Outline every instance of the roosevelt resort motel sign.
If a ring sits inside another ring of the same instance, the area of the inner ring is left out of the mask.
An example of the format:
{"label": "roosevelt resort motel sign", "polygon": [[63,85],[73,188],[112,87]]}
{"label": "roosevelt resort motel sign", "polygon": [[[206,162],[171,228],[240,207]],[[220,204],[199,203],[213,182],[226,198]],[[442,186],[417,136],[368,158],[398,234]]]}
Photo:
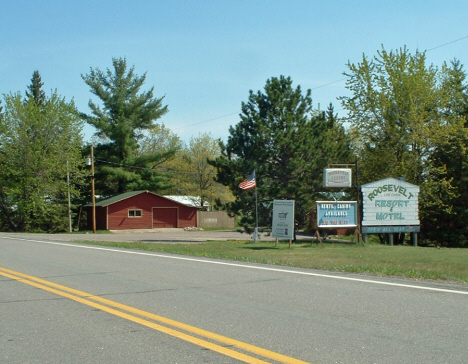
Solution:
{"label": "roosevelt resort motel sign", "polygon": [[411,184],[399,179],[392,178],[388,178],[360,186],[363,197],[363,208],[362,233],[401,232],[418,232],[420,223],[418,212],[418,208],[419,186]]}

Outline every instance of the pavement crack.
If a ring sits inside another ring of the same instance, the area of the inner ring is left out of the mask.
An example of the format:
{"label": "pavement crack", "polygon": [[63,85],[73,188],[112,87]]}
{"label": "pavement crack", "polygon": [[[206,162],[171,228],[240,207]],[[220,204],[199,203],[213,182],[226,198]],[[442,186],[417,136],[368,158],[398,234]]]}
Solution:
{"label": "pavement crack", "polygon": [[56,297],[58,298],[53,298],[37,299],[23,300],[25,299],[19,300],[4,300],[0,301],[0,304],[17,303],[37,302],[56,301],[62,300],[66,300],[68,298],[60,297]]}

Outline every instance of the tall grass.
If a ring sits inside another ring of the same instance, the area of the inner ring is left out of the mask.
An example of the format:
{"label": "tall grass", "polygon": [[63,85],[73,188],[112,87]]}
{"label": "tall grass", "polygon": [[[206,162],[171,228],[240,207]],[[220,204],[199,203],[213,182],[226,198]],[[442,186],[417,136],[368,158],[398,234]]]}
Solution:
{"label": "tall grass", "polygon": [[199,244],[188,243],[184,244],[169,244],[134,242],[103,242],[77,241],[81,243],[177,254],[225,259],[295,267],[370,274],[381,276],[390,276],[448,281],[453,282],[468,283],[468,249],[430,248],[402,246],[389,246],[374,244],[325,243],[323,247],[312,243],[293,244],[290,249],[288,243],[281,243],[277,246],[272,242],[232,241],[210,241]]}

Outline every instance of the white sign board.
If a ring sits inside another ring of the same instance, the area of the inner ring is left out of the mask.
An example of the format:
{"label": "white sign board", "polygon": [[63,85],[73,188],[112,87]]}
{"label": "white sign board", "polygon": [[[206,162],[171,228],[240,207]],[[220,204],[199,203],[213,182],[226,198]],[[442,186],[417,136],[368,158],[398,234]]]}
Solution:
{"label": "white sign board", "polygon": [[294,200],[274,200],[273,203],[272,235],[272,237],[280,239],[293,239],[294,235]]}
{"label": "white sign board", "polygon": [[361,187],[363,198],[363,213],[362,226],[390,226],[419,225],[420,221],[418,215],[418,206],[419,186],[414,185],[398,179],[392,178],[382,180],[363,185]]}
{"label": "white sign board", "polygon": [[352,170],[349,168],[333,168],[331,169],[324,169],[323,174],[323,183],[324,187],[352,187]]}

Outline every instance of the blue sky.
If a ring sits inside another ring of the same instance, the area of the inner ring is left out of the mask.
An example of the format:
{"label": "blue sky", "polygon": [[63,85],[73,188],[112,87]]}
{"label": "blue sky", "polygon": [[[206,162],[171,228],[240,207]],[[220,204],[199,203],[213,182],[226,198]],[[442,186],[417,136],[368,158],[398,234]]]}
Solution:
{"label": "blue sky", "polygon": [[[103,70],[112,67],[112,57],[125,57],[139,75],[147,73],[144,91],[154,86],[155,97],[164,96],[170,111],[160,121],[186,141],[205,132],[210,132],[213,137],[227,139],[229,126],[239,121],[241,102],[247,101],[249,90],[262,90],[267,79],[283,75],[291,77],[295,85],[300,85],[303,90],[312,89],[314,106],[324,108],[331,102],[340,116],[344,113],[336,97],[347,94],[343,75],[348,61],[355,63],[360,61],[363,53],[371,57],[383,46],[388,50],[406,46],[411,52],[427,50],[428,62],[438,66],[457,58],[468,68],[468,1],[427,1],[334,0],[322,1],[280,0],[154,1],[22,0],[0,0],[0,93],[25,92],[34,71],[39,69],[47,94],[55,90],[68,101],[73,98],[80,111],[88,112],[88,100],[95,99],[80,76],[89,72],[91,67]],[[87,141],[94,131],[86,126],[84,136]]]}

